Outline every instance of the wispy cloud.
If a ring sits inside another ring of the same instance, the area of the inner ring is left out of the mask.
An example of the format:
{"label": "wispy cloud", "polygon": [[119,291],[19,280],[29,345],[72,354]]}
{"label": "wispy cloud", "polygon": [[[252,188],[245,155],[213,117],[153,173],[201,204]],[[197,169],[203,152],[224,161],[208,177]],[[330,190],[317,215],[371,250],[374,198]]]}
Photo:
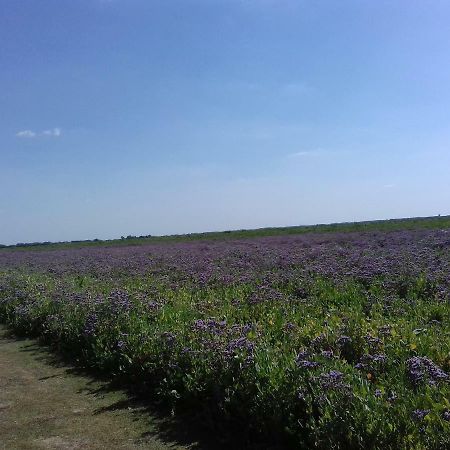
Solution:
{"label": "wispy cloud", "polygon": [[299,157],[308,156],[312,154],[312,152],[310,151],[300,151],[287,155],[290,157]]}
{"label": "wispy cloud", "polygon": [[317,156],[317,155],[325,153],[325,151],[320,148],[316,148],[318,149],[304,150],[299,151],[287,155],[288,158],[297,158],[313,156]]}
{"label": "wispy cloud", "polygon": [[27,139],[36,138],[41,136],[50,137],[54,137],[56,138],[61,136],[62,132],[63,131],[59,128],[55,127],[56,128],[44,130],[41,132],[36,132],[32,130],[22,130],[16,133],[16,137],[21,138],[29,138]]}
{"label": "wispy cloud", "polygon": [[59,128],[52,128],[54,129],[44,130],[42,133],[42,135],[46,136],[57,137],[61,136],[61,129]]}
{"label": "wispy cloud", "polygon": [[36,137],[36,133],[30,130],[23,130],[16,133],[16,136],[20,138],[32,138]]}

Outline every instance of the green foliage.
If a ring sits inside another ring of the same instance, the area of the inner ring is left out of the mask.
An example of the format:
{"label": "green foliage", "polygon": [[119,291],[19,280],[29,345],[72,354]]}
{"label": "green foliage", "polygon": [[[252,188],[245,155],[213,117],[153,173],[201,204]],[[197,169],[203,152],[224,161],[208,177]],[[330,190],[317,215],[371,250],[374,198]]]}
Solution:
{"label": "green foliage", "polygon": [[[152,278],[138,277],[122,280],[122,291],[117,294],[115,283],[96,282],[85,277],[58,281],[49,276],[16,274],[2,275],[2,288],[0,292],[0,318],[20,333],[39,336],[88,365],[147,386],[175,408],[182,405],[209,411],[212,417],[225,419],[257,433],[274,437],[284,444],[299,448],[383,448],[402,449],[450,448],[450,423],[443,416],[450,409],[448,380],[434,385],[412,385],[407,373],[406,361],[413,356],[427,356],[444,370],[450,370],[450,311],[448,303],[433,298],[433,289],[422,279],[407,281],[407,303],[401,295],[393,299],[389,309],[384,308],[386,293],[376,280],[368,287],[352,281],[337,285],[317,277],[301,294],[293,281],[283,287],[284,301],[249,304],[247,300],[252,286],[236,285],[199,288],[185,286],[172,289],[154,284]],[[415,410],[427,410],[426,416],[420,422],[411,418]],[[151,290],[156,301],[155,305],[143,294]]]}

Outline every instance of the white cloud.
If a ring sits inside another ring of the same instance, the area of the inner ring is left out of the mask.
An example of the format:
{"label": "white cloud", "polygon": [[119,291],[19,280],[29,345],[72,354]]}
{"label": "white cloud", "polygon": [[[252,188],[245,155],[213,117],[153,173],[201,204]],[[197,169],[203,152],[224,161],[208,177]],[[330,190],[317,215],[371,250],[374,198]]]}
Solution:
{"label": "white cloud", "polygon": [[318,149],[306,150],[304,150],[292,153],[288,155],[287,154],[288,158],[296,158],[300,157],[315,156],[324,153],[324,150],[319,148]]}
{"label": "white cloud", "polygon": [[30,130],[23,130],[16,133],[16,137],[23,138],[35,138],[40,136],[53,137],[60,137],[62,133],[62,129],[56,127],[52,129],[43,130],[42,132],[37,132]]}
{"label": "white cloud", "polygon": [[289,155],[291,157],[296,157],[307,156],[311,154],[313,152],[309,151],[298,151],[300,152],[296,152]]}
{"label": "white cloud", "polygon": [[52,128],[54,129],[44,130],[42,133],[42,135],[46,136],[57,137],[61,136],[61,129],[59,128]]}
{"label": "white cloud", "polygon": [[16,136],[20,138],[32,138],[36,137],[36,133],[30,130],[23,130],[16,133]]}

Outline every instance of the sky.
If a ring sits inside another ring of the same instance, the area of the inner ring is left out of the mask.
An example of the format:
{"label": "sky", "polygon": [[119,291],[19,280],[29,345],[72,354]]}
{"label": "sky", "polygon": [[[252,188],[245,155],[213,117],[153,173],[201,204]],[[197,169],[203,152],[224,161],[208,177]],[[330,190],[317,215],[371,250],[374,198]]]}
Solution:
{"label": "sky", "polygon": [[116,238],[122,235],[152,235],[446,214],[450,214],[450,2],[443,1],[199,0],[0,0],[0,243]]}

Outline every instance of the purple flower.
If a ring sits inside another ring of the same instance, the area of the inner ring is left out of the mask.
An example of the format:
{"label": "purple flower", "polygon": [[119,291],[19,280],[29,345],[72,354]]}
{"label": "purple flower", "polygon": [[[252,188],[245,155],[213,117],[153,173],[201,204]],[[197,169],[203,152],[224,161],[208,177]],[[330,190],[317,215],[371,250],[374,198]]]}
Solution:
{"label": "purple flower", "polygon": [[337,343],[340,346],[344,346],[349,344],[353,341],[352,340],[349,336],[343,335],[338,338]]}
{"label": "purple flower", "polygon": [[412,412],[412,418],[417,421],[421,421],[429,414],[430,410],[425,410],[417,409]]}
{"label": "purple flower", "polygon": [[110,309],[113,314],[128,313],[131,308],[132,304],[130,299],[128,293],[120,289],[116,289],[111,292],[108,298],[110,302]]}
{"label": "purple flower", "polygon": [[159,304],[158,302],[151,300],[149,302],[148,300],[147,307],[152,311],[154,311],[158,309],[160,305]]}
{"label": "purple flower", "polygon": [[433,386],[440,382],[449,379],[449,375],[440,368],[430,359],[426,357],[420,357],[416,356],[406,360],[407,375],[412,384],[415,386],[426,383]]}
{"label": "purple flower", "polygon": [[387,356],[384,354],[374,354],[376,355],[371,355],[371,361],[375,363],[383,364],[386,363],[387,359]]}
{"label": "purple flower", "polygon": [[207,330],[207,326],[205,322],[201,319],[199,319],[194,322],[194,328],[197,330]]}
{"label": "purple flower", "polygon": [[92,313],[87,316],[84,327],[83,333],[87,336],[91,336],[95,333],[98,320],[98,317],[96,313]]}
{"label": "purple flower", "polygon": [[332,359],[334,355],[332,350],[325,350],[321,352],[321,355],[328,359]]}
{"label": "purple flower", "polygon": [[307,359],[308,357],[308,352],[306,350],[302,350],[297,354],[296,361],[303,360]]}
{"label": "purple flower", "polygon": [[397,400],[398,397],[397,394],[393,391],[392,390],[387,398],[387,401],[390,403],[392,403]]}
{"label": "purple flower", "polygon": [[322,333],[311,340],[311,347],[315,348],[316,349],[320,349],[321,345],[322,346],[326,339],[326,336]]}
{"label": "purple flower", "polygon": [[309,369],[315,368],[319,366],[319,363],[314,361],[302,360],[298,360],[297,363],[298,367]]}
{"label": "purple flower", "polygon": [[378,332],[383,336],[389,336],[391,333],[391,326],[389,325],[385,325],[378,328]]}
{"label": "purple flower", "polygon": [[296,359],[296,363],[299,368],[310,369],[311,369],[315,368],[319,366],[319,362],[311,361],[308,355],[308,351],[302,350],[297,355]]}
{"label": "purple flower", "polygon": [[329,372],[320,374],[319,378],[318,378],[321,386],[324,391],[333,390],[337,390],[348,391],[349,386],[343,383],[344,378],[344,374],[337,370],[332,370]]}
{"label": "purple flower", "polygon": [[335,370],[331,370],[327,375],[330,379],[341,381],[343,377],[343,373],[339,371]]}
{"label": "purple flower", "polygon": [[286,330],[288,331],[292,330],[296,328],[296,325],[294,323],[290,322],[288,322],[285,326]]}
{"label": "purple flower", "polygon": [[163,332],[161,336],[167,344],[169,346],[173,346],[174,343],[176,338],[176,335],[170,332]]}
{"label": "purple flower", "polygon": [[305,400],[306,398],[307,392],[305,390],[301,389],[300,389],[297,394],[297,398],[300,400]]}
{"label": "purple flower", "polygon": [[253,359],[254,343],[245,337],[243,336],[236,339],[231,340],[228,344],[225,352],[226,356],[230,357],[234,356],[238,354],[247,353],[246,364],[250,364]]}
{"label": "purple flower", "polygon": [[371,348],[374,349],[378,348],[382,345],[382,341],[380,338],[371,336],[372,335],[366,335],[365,337],[366,341]]}

